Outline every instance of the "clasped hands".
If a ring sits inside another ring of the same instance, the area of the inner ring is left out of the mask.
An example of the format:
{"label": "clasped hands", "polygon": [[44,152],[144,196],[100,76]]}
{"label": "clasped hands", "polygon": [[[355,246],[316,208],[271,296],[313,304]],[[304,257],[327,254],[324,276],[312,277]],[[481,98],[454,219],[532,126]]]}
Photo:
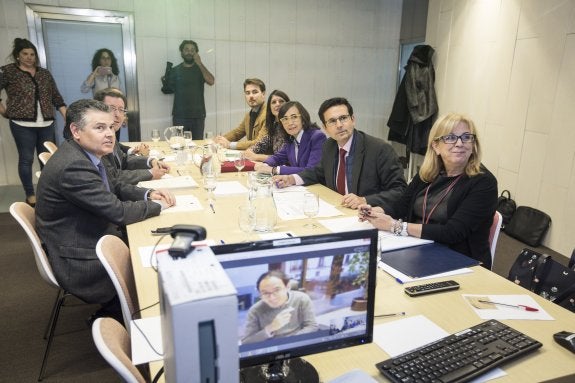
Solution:
{"label": "clasped hands", "polygon": [[384,210],[380,207],[373,207],[367,204],[362,204],[358,206],[358,216],[360,222],[368,221],[375,227],[380,230],[384,230],[389,231],[393,224],[394,220],[391,216],[387,215]]}
{"label": "clasped hands", "polygon": [[164,175],[170,171],[170,166],[165,163],[156,159],[152,159],[151,162],[151,167],[149,170],[152,175],[152,179],[157,180],[155,179],[159,179]]}
{"label": "clasped hands", "polygon": [[176,202],[175,196],[169,191],[165,189],[159,189],[150,191],[149,195],[149,199],[155,202],[160,204],[163,210],[170,207],[175,206]]}

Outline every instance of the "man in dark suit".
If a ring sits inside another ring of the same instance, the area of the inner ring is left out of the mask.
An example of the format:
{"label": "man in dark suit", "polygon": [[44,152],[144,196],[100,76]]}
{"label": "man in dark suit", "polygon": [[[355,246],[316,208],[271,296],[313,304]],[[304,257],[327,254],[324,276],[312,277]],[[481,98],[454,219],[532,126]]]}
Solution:
{"label": "man in dark suit", "polygon": [[381,206],[387,211],[391,211],[394,201],[399,199],[406,187],[403,171],[396,154],[391,146],[383,141],[355,129],[355,119],[352,106],[345,98],[338,97],[326,100],[321,105],[318,114],[329,137],[323,145],[321,162],[314,168],[305,170],[295,175],[276,176],[274,179],[279,188],[294,185],[306,185],[320,183],[343,195],[341,205],[355,209],[361,204],[366,203]]}
{"label": "man in dark suit", "polygon": [[[121,183],[136,184],[141,181],[145,181],[160,178],[169,171],[169,166],[154,158],[138,155],[128,146],[120,144],[116,139],[113,153],[109,154],[104,157],[104,162],[109,173],[116,177]],[[117,133],[125,121],[127,100],[123,93],[119,90],[115,88],[107,88],[97,92],[94,96],[95,100],[101,101],[109,107],[114,119],[114,128]],[[144,145],[140,144],[136,149],[140,149]]]}
{"label": "man in dark suit", "polygon": [[97,241],[106,233],[123,237],[124,226],[159,214],[162,209],[174,205],[175,200],[172,194],[166,191],[139,188],[135,186],[121,183],[106,173],[101,158],[113,151],[115,139],[112,116],[107,105],[95,100],[79,100],[69,106],[66,117],[72,138],[61,145],[44,168],[38,183],[36,211],[36,229],[45,248],[55,276],[62,288],[89,303],[110,303],[116,296],[115,289],[95,251]]}

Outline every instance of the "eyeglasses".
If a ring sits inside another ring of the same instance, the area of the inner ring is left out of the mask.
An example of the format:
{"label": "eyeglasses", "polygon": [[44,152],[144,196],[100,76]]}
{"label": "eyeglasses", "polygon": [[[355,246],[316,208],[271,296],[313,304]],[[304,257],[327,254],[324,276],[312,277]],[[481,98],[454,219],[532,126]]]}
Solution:
{"label": "eyeglasses", "polygon": [[297,121],[297,120],[302,116],[297,114],[293,114],[289,116],[285,116],[281,118],[280,117],[280,121],[284,124]]}
{"label": "eyeglasses", "polygon": [[326,121],[325,124],[326,126],[331,127],[336,126],[338,121],[342,124],[344,124],[350,120],[351,116],[349,115],[343,115],[336,118],[332,118]]}
{"label": "eyeglasses", "polygon": [[274,291],[269,292],[265,292],[261,291],[259,295],[263,298],[270,298],[273,294],[273,296],[277,296],[278,295],[285,290],[285,288],[279,287],[278,287],[273,290]]}
{"label": "eyeglasses", "polygon": [[117,112],[121,114],[127,114],[128,110],[123,108],[119,108],[115,106],[111,105],[108,106],[108,107],[111,112]]}
{"label": "eyeglasses", "polygon": [[461,135],[450,134],[442,136],[435,138],[435,141],[441,140],[446,144],[455,144],[460,138],[462,143],[471,143],[475,141],[475,134],[465,133]]}

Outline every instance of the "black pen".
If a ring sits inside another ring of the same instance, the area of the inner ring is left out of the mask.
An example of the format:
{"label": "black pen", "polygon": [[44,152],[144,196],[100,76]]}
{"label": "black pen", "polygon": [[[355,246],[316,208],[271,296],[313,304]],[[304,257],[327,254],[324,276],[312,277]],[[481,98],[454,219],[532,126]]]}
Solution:
{"label": "black pen", "polygon": [[215,214],[215,211],[214,206],[211,202],[210,205],[210,207],[213,213]]}
{"label": "black pen", "polygon": [[396,313],[393,313],[377,315],[374,315],[374,317],[390,317],[401,316],[405,316],[406,313],[404,312],[400,312]]}

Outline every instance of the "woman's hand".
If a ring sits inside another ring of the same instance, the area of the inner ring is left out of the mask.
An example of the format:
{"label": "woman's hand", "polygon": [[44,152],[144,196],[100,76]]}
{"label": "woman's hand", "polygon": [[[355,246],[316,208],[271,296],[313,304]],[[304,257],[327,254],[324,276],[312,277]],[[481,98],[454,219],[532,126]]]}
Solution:
{"label": "woman's hand", "polygon": [[256,162],[254,166],[254,169],[257,173],[272,174],[272,167],[265,163],[261,162]]}
{"label": "woman's hand", "polygon": [[370,222],[375,227],[380,230],[390,231],[393,224],[394,220],[391,216],[387,215],[381,207],[372,207],[366,204],[358,206],[358,214],[360,222],[366,221]]}

